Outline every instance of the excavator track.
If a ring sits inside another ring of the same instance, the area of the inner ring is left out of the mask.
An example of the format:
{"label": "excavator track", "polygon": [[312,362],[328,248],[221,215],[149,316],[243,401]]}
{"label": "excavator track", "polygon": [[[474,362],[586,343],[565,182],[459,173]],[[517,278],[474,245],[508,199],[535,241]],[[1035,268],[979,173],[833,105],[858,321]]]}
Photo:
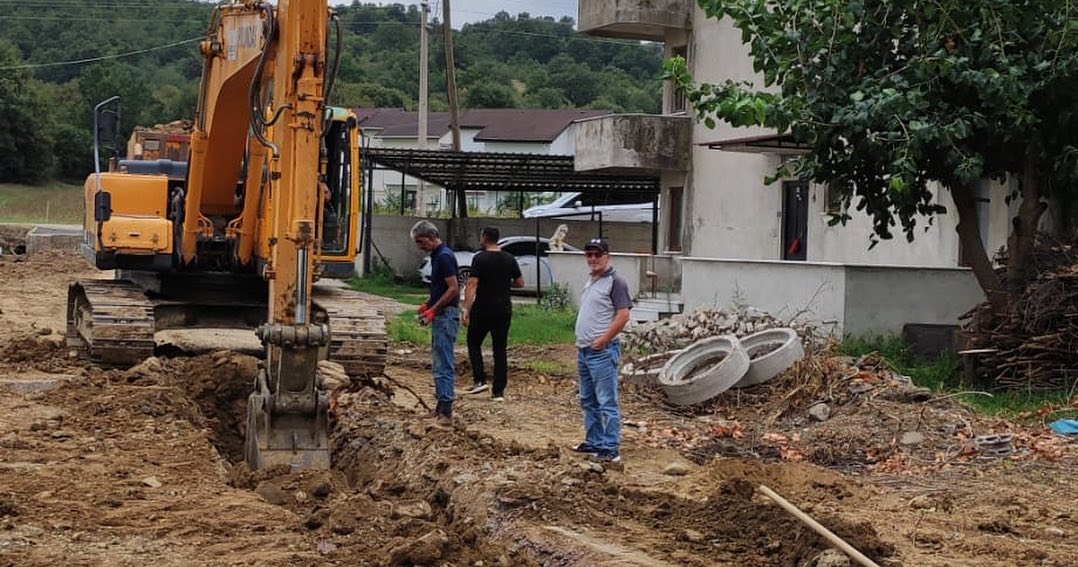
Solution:
{"label": "excavator track", "polygon": [[102,365],[132,365],[153,355],[155,323],[154,318],[154,305],[141,288],[127,281],[115,280],[92,280],[73,283],[69,286],[67,316],[67,336],[69,345],[84,348],[93,362]]}
{"label": "excavator track", "polygon": [[316,287],[314,303],[328,318],[331,331],[331,339],[329,359],[342,365],[348,375],[355,377],[370,377],[382,375],[386,364],[388,339],[385,327],[385,319],[382,313],[365,302],[358,294],[345,289]]}

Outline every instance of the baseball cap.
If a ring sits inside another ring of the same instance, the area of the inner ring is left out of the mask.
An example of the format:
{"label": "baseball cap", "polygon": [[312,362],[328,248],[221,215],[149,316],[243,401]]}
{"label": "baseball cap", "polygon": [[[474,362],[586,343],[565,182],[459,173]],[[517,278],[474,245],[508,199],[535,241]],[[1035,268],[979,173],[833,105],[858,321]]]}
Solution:
{"label": "baseball cap", "polygon": [[591,248],[597,249],[607,255],[610,251],[609,244],[607,240],[603,238],[594,238],[585,243],[584,250]]}

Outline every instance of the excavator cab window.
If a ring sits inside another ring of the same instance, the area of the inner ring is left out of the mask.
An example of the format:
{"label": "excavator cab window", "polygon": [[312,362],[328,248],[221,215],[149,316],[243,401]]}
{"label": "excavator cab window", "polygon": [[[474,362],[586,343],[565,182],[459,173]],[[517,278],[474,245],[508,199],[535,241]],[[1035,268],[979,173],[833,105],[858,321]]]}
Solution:
{"label": "excavator cab window", "polygon": [[351,216],[354,212],[350,210],[351,196],[351,180],[354,173],[351,161],[351,148],[348,124],[341,121],[331,121],[325,135],[328,160],[325,176],[328,193],[323,202],[323,255],[339,255],[347,252],[349,244],[348,240]]}

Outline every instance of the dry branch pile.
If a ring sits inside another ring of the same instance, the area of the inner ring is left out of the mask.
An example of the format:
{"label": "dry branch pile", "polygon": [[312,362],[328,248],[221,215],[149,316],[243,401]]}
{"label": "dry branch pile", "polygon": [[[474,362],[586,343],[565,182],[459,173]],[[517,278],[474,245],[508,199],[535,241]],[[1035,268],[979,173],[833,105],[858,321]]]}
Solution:
{"label": "dry branch pile", "polygon": [[977,356],[979,368],[986,373],[984,377],[989,383],[1012,388],[1049,389],[1066,389],[1078,381],[1078,261],[1078,244],[1050,242],[1041,237],[1030,263],[1029,284],[1003,314],[994,317],[987,304],[983,304],[971,311],[964,329],[968,337],[967,348],[985,350]]}

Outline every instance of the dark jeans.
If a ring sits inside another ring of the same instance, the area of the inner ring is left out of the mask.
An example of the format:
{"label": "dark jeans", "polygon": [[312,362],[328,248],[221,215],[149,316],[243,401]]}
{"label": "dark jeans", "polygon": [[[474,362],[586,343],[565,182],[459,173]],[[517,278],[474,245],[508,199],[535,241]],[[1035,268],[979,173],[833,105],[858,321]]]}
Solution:
{"label": "dark jeans", "polygon": [[481,346],[488,333],[492,338],[494,373],[494,379],[492,389],[492,396],[503,396],[507,383],[508,376],[507,347],[508,337],[511,321],[511,313],[490,315],[476,313],[470,317],[467,335],[468,351],[474,379],[477,384],[487,382],[487,376],[485,372]]}

